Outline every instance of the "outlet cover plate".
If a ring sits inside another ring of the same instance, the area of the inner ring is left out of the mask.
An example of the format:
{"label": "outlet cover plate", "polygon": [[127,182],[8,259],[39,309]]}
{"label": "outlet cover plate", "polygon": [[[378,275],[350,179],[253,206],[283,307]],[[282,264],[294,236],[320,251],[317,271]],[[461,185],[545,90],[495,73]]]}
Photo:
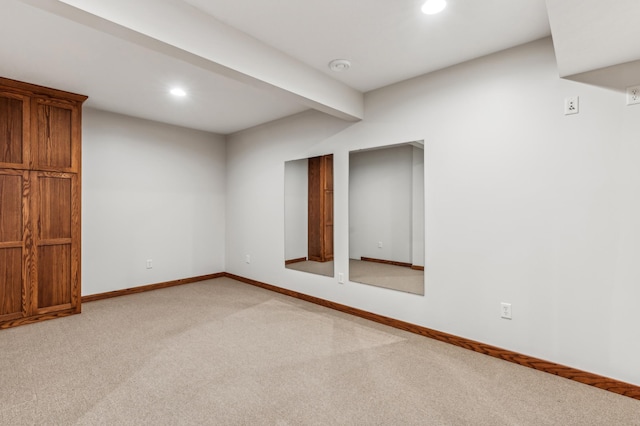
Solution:
{"label": "outlet cover plate", "polygon": [[571,96],[573,97],[569,97],[565,98],[564,109],[564,114],[567,115],[578,114],[579,112],[579,97],[577,96]]}
{"label": "outlet cover plate", "polygon": [[636,85],[638,86],[626,87],[627,99],[627,105],[633,105],[640,104],[640,85]]}

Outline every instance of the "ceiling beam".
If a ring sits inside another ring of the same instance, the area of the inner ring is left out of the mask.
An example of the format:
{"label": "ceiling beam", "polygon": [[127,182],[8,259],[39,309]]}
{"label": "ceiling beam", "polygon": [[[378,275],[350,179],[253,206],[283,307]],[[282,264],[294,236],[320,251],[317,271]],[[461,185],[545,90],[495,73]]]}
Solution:
{"label": "ceiling beam", "polygon": [[591,0],[546,0],[547,8],[560,77],[565,77],[640,60],[640,26],[637,21],[640,14],[640,2],[636,0],[619,0],[613,1]]}
{"label": "ceiling beam", "polygon": [[23,2],[119,38],[142,46],[218,74],[274,93],[284,98],[348,121],[357,121],[363,118],[364,102],[362,93],[254,38],[210,16],[183,2],[172,0],[104,0],[22,0]]}

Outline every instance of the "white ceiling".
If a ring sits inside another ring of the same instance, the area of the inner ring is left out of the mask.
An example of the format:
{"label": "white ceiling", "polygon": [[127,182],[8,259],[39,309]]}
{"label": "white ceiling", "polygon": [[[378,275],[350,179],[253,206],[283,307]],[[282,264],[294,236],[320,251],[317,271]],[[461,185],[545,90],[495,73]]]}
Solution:
{"label": "white ceiling", "polygon": [[[183,0],[195,7],[240,30],[363,92],[371,90],[550,35],[545,0],[450,0],[446,9],[440,15],[426,16],[420,10],[424,0],[324,0],[320,1],[290,0],[222,0]],[[327,63],[336,58],[348,59],[353,63],[350,72],[336,74],[329,70]]]}
{"label": "white ceiling", "polygon": [[[87,106],[222,134],[227,134],[312,108],[349,120],[362,119],[364,92],[550,35],[550,27],[545,0],[451,0],[443,13],[429,17],[420,12],[422,0],[84,0],[2,0],[0,19],[0,76],[16,79],[88,95]],[[328,70],[327,62],[337,58],[350,59],[353,68],[343,74]],[[181,100],[168,96],[168,89],[174,85],[183,86],[189,95]],[[557,6],[561,0],[546,0],[558,11],[554,17],[570,17],[574,11]]]}
{"label": "white ceiling", "polygon": [[[189,64],[182,61],[13,0],[4,0],[0,18],[0,76],[11,78],[88,95],[87,106],[178,125],[225,134],[305,110],[305,106],[283,100],[273,94]],[[189,98],[168,97],[168,91],[174,84],[189,88]]]}

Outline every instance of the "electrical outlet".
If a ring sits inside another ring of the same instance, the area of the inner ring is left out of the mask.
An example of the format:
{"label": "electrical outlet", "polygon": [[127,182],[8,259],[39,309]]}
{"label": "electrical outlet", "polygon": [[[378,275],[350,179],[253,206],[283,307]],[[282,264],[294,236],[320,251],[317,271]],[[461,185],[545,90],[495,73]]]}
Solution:
{"label": "electrical outlet", "polygon": [[501,318],[506,319],[512,319],[512,313],[511,304],[509,303],[503,303],[505,302],[501,303]]}
{"label": "electrical outlet", "polygon": [[640,104],[640,85],[637,86],[627,87],[626,91],[627,95],[627,105],[631,105]]}
{"label": "electrical outlet", "polygon": [[147,259],[146,262],[146,269],[152,269],[153,267],[153,263],[152,259]]}
{"label": "electrical outlet", "polygon": [[380,241],[378,243],[378,248],[382,248],[383,247],[383,243],[384,242]]}
{"label": "electrical outlet", "polygon": [[343,284],[344,284],[344,274],[342,273],[338,273],[338,283]]}
{"label": "electrical outlet", "polygon": [[251,259],[250,255],[247,254],[245,257],[245,263],[249,264],[251,263]]}
{"label": "electrical outlet", "polygon": [[564,115],[578,114],[579,110],[579,97],[577,96],[572,96],[574,97],[569,97],[565,98],[564,109]]}

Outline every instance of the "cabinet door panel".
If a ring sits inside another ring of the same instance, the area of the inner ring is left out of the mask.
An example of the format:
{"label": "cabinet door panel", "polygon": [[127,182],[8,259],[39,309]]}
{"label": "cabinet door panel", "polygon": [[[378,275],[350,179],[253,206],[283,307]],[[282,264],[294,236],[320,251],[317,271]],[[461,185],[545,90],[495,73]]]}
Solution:
{"label": "cabinet door panel", "polygon": [[23,316],[23,270],[22,265],[23,251],[21,247],[15,248],[0,248],[0,264],[2,267],[0,270],[0,319],[9,319],[15,317]]}
{"label": "cabinet door panel", "polygon": [[25,275],[24,243],[23,238],[25,230],[23,226],[26,220],[27,211],[26,190],[25,173],[18,171],[0,170],[0,321],[9,320],[21,317],[26,315],[26,293],[27,283]]}
{"label": "cabinet door panel", "polygon": [[36,167],[41,168],[68,169],[72,169],[73,130],[72,132],[73,117],[72,108],[65,104],[58,104],[37,99],[37,114]]}
{"label": "cabinet door panel", "polygon": [[0,165],[8,167],[20,167],[25,165],[27,161],[26,157],[27,153],[28,145],[25,141],[28,136],[29,128],[29,100],[19,95],[6,92],[0,92]]}
{"label": "cabinet door panel", "polygon": [[67,177],[39,177],[38,182],[40,198],[39,203],[39,240],[50,240],[62,238],[71,238],[71,220],[72,201],[71,197],[72,185],[71,179]]}
{"label": "cabinet door panel", "polygon": [[36,214],[37,225],[35,242],[37,270],[31,287],[33,292],[32,308],[34,312],[40,314],[75,308],[79,311],[80,306],[79,285],[80,276],[79,269],[80,256],[79,251],[79,242],[76,237],[79,233],[79,193],[76,175],[70,173],[36,172],[36,188],[37,196],[33,197],[33,210]]}
{"label": "cabinet door panel", "polygon": [[21,242],[23,233],[23,176],[18,174],[0,174],[0,243],[4,243]]}
{"label": "cabinet door panel", "polygon": [[68,304],[72,304],[71,291],[72,286],[71,277],[71,244],[62,245],[42,246],[38,248],[38,309]]}

